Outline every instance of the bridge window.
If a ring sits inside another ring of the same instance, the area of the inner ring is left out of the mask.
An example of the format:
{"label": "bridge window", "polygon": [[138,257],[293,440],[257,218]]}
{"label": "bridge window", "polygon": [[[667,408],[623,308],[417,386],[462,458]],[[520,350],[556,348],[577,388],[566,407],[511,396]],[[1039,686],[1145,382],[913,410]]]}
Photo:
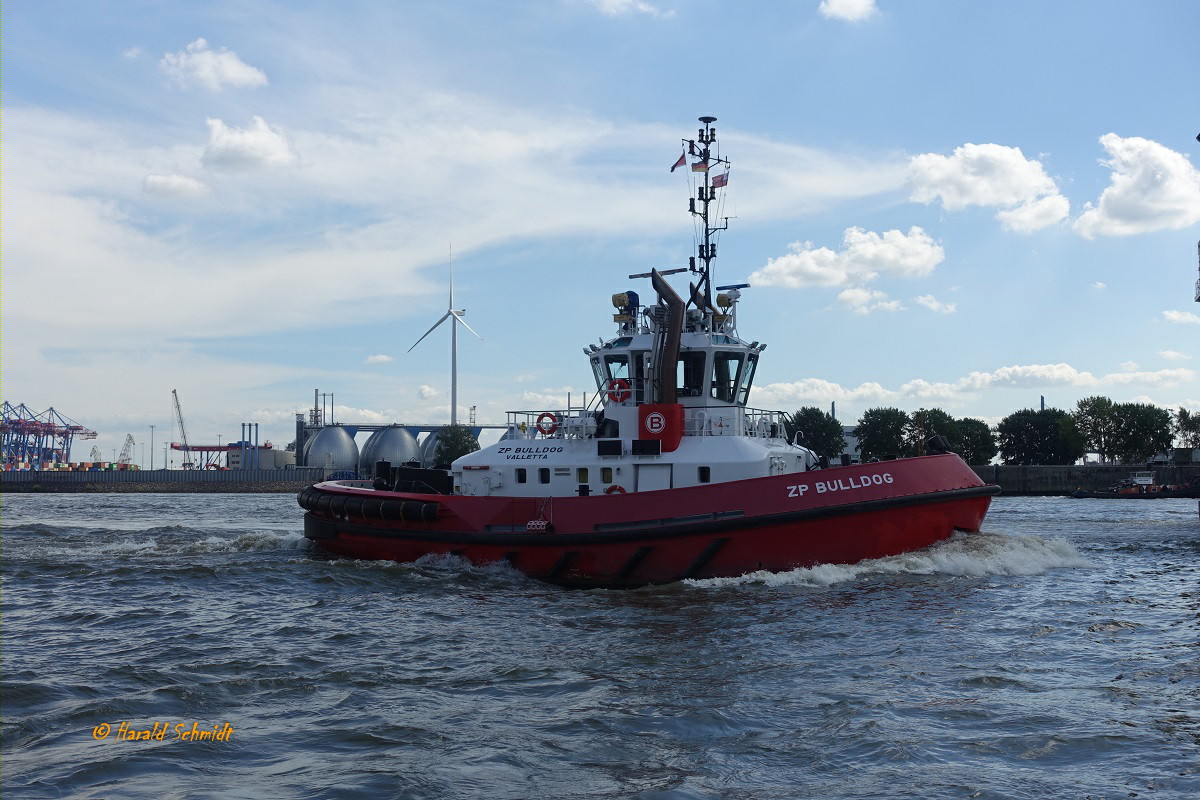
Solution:
{"label": "bridge window", "polygon": [[702,351],[689,351],[681,354],[678,362],[677,385],[679,387],[681,396],[701,396],[705,380],[705,367],[706,353]]}
{"label": "bridge window", "polygon": [[630,377],[628,355],[624,354],[610,355],[605,356],[605,367],[610,379],[624,379],[628,381]]}
{"label": "bridge window", "polygon": [[592,358],[590,361],[593,370],[597,388],[597,391],[602,391],[606,380],[604,376],[602,367],[599,358]]}
{"label": "bridge window", "polygon": [[757,364],[758,357],[758,353],[750,353],[747,357],[747,362],[741,376],[738,392],[737,403],[743,406],[747,404],[748,398]]}
{"label": "bridge window", "polygon": [[716,352],[714,359],[714,371],[711,389],[712,396],[722,402],[733,403],[737,394],[738,384],[738,376],[745,354],[736,352]]}

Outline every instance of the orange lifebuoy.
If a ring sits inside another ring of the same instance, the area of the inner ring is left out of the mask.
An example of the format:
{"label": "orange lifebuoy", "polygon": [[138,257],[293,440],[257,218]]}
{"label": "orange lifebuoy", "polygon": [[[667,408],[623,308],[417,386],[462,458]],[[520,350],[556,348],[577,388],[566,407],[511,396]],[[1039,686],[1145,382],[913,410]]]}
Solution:
{"label": "orange lifebuoy", "polygon": [[547,436],[553,434],[558,428],[556,416],[550,412],[543,412],[538,418],[536,424],[536,428],[543,434]]}
{"label": "orange lifebuoy", "polygon": [[624,379],[613,379],[608,382],[608,398],[614,402],[623,403],[630,397],[630,384]]}
{"label": "orange lifebuoy", "polygon": [[624,494],[627,492],[621,485],[614,484],[606,489],[604,493],[607,495]]}

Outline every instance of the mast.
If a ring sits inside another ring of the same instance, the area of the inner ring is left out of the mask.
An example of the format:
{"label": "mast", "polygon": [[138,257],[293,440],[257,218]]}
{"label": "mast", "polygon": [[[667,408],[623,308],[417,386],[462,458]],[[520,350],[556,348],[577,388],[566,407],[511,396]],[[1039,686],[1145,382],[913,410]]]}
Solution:
{"label": "mast", "polygon": [[[719,226],[713,224],[710,209],[711,203],[715,200],[717,187],[713,185],[712,167],[724,164],[727,170],[730,162],[714,156],[712,145],[716,142],[716,129],[712,125],[717,119],[712,116],[703,116],[698,119],[705,126],[699,130],[697,140],[684,140],[692,156],[699,159],[692,164],[692,172],[701,172],[703,177],[697,188],[697,197],[690,201],[688,210],[702,222],[703,232],[698,248],[698,256],[690,259],[690,270],[699,276],[699,287],[693,287],[690,302],[698,307],[710,319],[713,311],[712,296],[712,263],[716,257],[716,246],[713,240],[713,234],[728,227],[728,218]],[[719,185],[724,187],[724,178]]]}

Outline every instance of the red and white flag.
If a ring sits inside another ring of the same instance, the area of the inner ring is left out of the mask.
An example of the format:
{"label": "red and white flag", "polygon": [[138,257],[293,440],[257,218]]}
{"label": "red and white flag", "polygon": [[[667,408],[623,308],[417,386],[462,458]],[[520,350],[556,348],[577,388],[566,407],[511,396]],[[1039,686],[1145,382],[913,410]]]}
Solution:
{"label": "red and white flag", "polygon": [[727,186],[729,173],[724,173],[713,177],[711,184],[713,188],[721,188]]}
{"label": "red and white flag", "polygon": [[685,165],[686,161],[686,157],[685,154],[681,154],[679,158],[673,165],[670,170],[672,173],[678,168]]}

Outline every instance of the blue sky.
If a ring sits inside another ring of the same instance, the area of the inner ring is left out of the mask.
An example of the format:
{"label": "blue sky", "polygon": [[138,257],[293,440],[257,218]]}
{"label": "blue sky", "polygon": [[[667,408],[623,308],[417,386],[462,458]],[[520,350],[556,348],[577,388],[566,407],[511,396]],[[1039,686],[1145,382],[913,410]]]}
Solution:
{"label": "blue sky", "polygon": [[753,282],[741,303],[740,334],[769,344],[751,404],[781,410],[834,403],[847,424],[871,406],[931,407],[992,421],[1039,402],[1067,409],[1089,394],[1200,410],[1200,308],[1193,300],[1200,221],[1199,5],[1192,2],[898,2],[859,0],[733,3],[710,0],[538,0],[534,2],[239,2],[195,4],[116,2],[7,4],[3,18],[3,395],[9,402],[56,409],[98,432],[105,456],[132,432],[138,442],[172,429],[170,389],[179,389],[192,441],[230,440],[251,420],[280,446],[292,438],[294,413],[310,405],[314,388],[334,393],[339,421],[448,421],[450,336],[443,326],[410,354],[405,351],[446,309],[448,251],[454,251],[457,304],[485,341],[460,337],[459,415],[500,424],[505,410],[555,408],[594,388],[580,348],[612,333],[610,293],[650,290],[626,274],[683,265],[692,248],[688,176],[667,171],[702,114],[717,116],[721,150],[733,163],[724,212],[735,217],[721,240],[718,282]]}

